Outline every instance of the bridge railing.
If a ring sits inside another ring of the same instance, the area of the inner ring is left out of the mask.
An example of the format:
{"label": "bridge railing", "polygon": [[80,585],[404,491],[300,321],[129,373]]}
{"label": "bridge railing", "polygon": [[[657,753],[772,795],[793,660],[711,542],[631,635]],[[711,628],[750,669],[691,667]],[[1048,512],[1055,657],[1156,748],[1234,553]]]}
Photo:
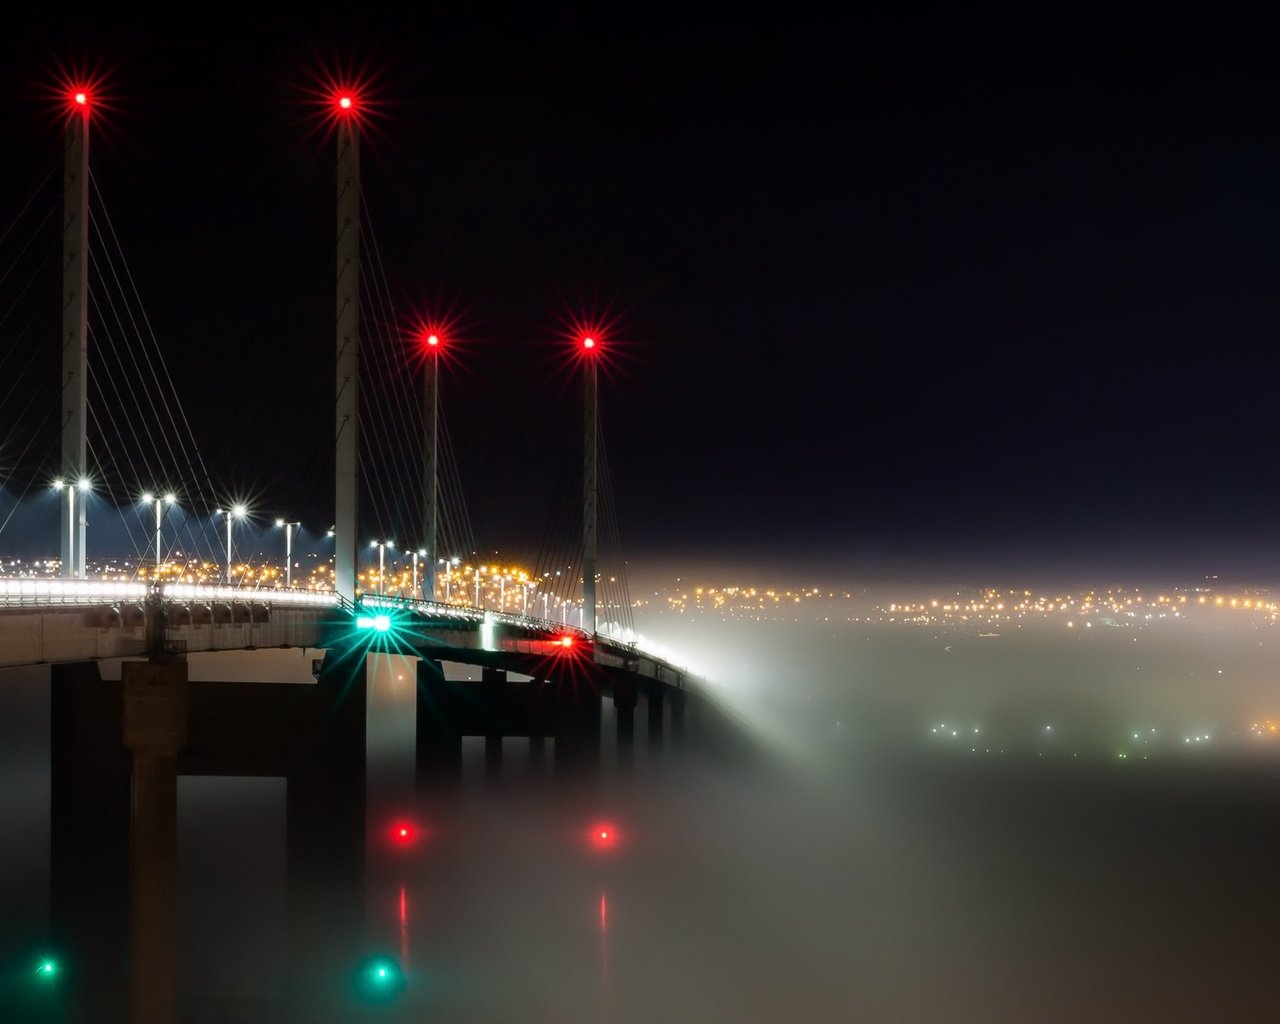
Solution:
{"label": "bridge railing", "polygon": [[12,606],[99,605],[123,600],[144,601],[151,591],[146,583],[93,580],[16,578],[12,579],[0,579],[0,604]]}
{"label": "bridge railing", "polygon": [[588,638],[589,634],[577,627],[567,625],[561,622],[512,613],[499,612],[494,610],[400,597],[378,596],[365,594],[360,600],[365,607],[397,608],[477,624],[497,622],[526,629],[537,629],[571,635],[580,638]]}
{"label": "bridge railing", "polygon": [[270,603],[277,602],[298,606],[334,607],[340,605],[340,596],[331,591],[320,591],[268,588],[251,588],[189,584],[161,584],[160,596],[166,600],[185,601],[189,600]]}

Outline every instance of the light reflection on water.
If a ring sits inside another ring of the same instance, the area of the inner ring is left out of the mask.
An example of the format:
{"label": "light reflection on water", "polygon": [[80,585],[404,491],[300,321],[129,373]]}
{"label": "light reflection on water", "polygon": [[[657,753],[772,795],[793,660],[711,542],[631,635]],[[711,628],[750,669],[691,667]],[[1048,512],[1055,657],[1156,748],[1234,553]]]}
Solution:
{"label": "light reflection on water", "polygon": [[[1234,720],[1268,697],[1273,668],[1268,658],[1225,639],[1164,648],[1148,640],[1143,665],[1165,682],[1134,687],[1129,653],[1031,643],[1020,648],[954,647],[899,635],[840,637],[858,674],[836,686],[837,666],[817,660],[742,697],[753,714],[770,714],[786,766],[751,772],[649,754],[638,736],[636,771],[572,785],[534,776],[519,759],[528,746],[508,741],[501,781],[485,782],[482,744],[470,746],[463,785],[458,793],[414,795],[402,723],[390,714],[409,691],[371,686],[369,801],[364,930],[351,944],[362,956],[386,956],[404,973],[404,989],[370,1011],[374,1019],[475,1021],[1124,1020],[1266,1019],[1280,887],[1274,867],[1280,848],[1280,773],[1271,757],[1165,757],[1145,764],[1119,763],[1107,754],[1111,735],[1139,721]],[[180,991],[189,1020],[288,1020],[278,1002],[291,956],[326,952],[287,949],[283,783],[278,779],[182,779],[180,786]],[[48,878],[47,801],[48,722],[38,675],[11,675],[5,710],[4,870],[6,991],[14,1006],[19,962],[38,945]],[[980,759],[936,746],[927,724],[940,716],[980,720],[983,731],[1023,740],[1002,758]],[[1043,758],[1033,731],[1047,714],[1086,756]],[[1223,665],[1237,669],[1210,691],[1187,682]],[[605,849],[589,840],[600,821],[618,829],[618,841]],[[390,824],[400,817],[415,824],[414,843],[395,843]],[[367,1005],[337,1006],[334,1019],[359,1020]]]}

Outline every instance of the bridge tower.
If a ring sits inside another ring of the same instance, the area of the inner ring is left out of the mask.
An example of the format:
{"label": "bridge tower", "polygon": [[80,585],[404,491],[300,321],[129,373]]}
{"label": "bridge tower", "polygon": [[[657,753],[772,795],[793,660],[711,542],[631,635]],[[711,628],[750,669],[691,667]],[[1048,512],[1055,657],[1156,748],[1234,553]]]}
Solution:
{"label": "bridge tower", "polygon": [[[67,517],[61,533],[60,552],[62,577],[85,577],[85,494],[80,482],[86,479],[88,254],[89,123],[93,97],[87,85],[69,90],[64,149],[63,206],[63,240],[62,420],[60,464],[61,480],[67,499]],[[77,510],[77,491],[82,495]]]}
{"label": "bridge tower", "polygon": [[429,330],[422,339],[425,352],[424,385],[424,470],[423,549],[426,555],[422,583],[422,593],[413,595],[434,601],[437,557],[438,511],[438,470],[437,466],[438,446],[438,407],[439,363],[444,340],[439,332]]}
{"label": "bridge tower", "polygon": [[583,597],[582,628],[592,634],[596,633],[596,581],[598,556],[597,525],[598,482],[597,477],[598,409],[597,366],[598,339],[588,334],[581,339],[584,365],[584,396],[583,545]]}
{"label": "bridge tower", "polygon": [[344,90],[332,98],[337,139],[336,368],[335,477],[335,592],[350,600],[355,598],[358,497],[359,393],[360,355],[360,244],[359,96]]}

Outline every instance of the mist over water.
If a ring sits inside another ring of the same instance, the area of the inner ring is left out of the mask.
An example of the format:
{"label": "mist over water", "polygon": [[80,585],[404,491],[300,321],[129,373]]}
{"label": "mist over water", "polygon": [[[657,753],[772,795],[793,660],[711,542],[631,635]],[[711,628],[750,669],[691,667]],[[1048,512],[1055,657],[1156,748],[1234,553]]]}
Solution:
{"label": "mist over water", "polygon": [[[769,753],[756,764],[648,746],[638,714],[633,772],[615,770],[611,706],[605,701],[604,765],[599,776],[566,782],[529,766],[526,741],[507,740],[500,780],[485,778],[482,742],[466,744],[463,783],[455,793],[412,794],[412,737],[393,713],[410,691],[393,662],[370,669],[369,797],[363,933],[350,942],[352,980],[364,956],[382,956],[405,972],[393,999],[372,1005],[350,987],[331,1019],[478,1021],[893,1021],[1270,1020],[1275,924],[1280,906],[1280,747],[1252,727],[1280,717],[1276,626],[1268,616],[1206,613],[1181,620],[1080,627],[1040,618],[1005,627],[866,621],[865,606],[832,601],[754,622],[710,613],[675,615],[656,602],[642,614],[642,630],[714,671],[713,691]],[[333,950],[288,948],[282,780],[182,778],[179,785],[179,994],[186,1021],[277,1020],[286,968],[295,957],[330,962]],[[55,1000],[37,1001],[22,991],[49,927],[47,670],[3,674],[3,813],[4,983],[12,1019],[61,1019]],[[230,674],[228,660],[192,658],[192,673]],[[298,652],[261,655],[306,679]],[[390,832],[400,820],[413,824],[412,842],[395,843]]]}

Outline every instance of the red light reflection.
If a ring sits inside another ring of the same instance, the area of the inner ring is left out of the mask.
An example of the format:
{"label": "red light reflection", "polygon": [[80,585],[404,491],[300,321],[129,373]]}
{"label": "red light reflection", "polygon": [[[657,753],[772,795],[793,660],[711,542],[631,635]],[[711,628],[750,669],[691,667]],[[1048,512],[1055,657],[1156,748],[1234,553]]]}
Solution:
{"label": "red light reflection", "polygon": [[619,838],[617,828],[610,822],[597,822],[591,826],[588,836],[591,843],[597,850],[605,851],[615,847]]}
{"label": "red light reflection", "polygon": [[387,836],[393,845],[399,847],[406,847],[414,845],[418,842],[422,834],[421,829],[413,822],[406,820],[397,820],[388,827]]}

